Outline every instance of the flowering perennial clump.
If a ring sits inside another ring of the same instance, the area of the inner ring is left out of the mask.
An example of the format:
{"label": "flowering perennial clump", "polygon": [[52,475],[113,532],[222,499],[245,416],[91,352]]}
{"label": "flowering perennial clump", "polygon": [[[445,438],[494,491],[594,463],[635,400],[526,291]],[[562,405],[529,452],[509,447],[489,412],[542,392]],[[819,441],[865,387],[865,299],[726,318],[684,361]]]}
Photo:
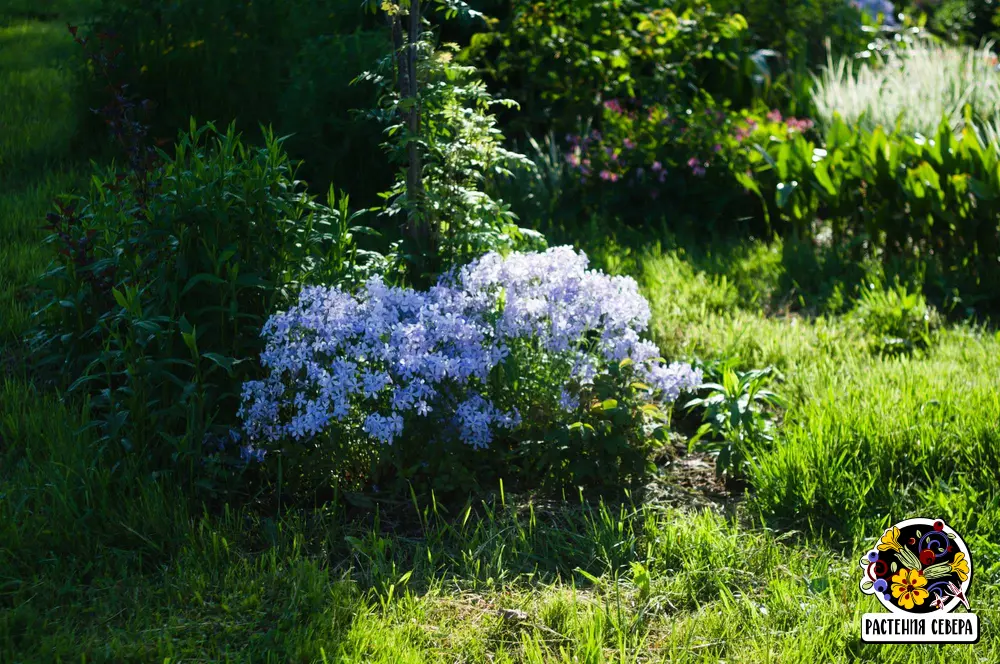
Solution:
{"label": "flowering perennial clump", "polygon": [[522,425],[522,415],[516,403],[501,407],[496,404],[506,397],[490,376],[515,352],[530,354],[536,366],[556,367],[555,398],[563,411],[578,408],[580,391],[611,363],[631,359],[638,378],[649,386],[649,401],[669,402],[701,381],[701,373],[684,363],[664,365],[654,344],[639,337],[649,322],[650,310],[633,279],[589,270],[587,256],[564,246],[540,253],[489,254],[446,276],[426,292],[388,286],[378,277],[370,278],[356,294],[333,287],[305,287],[296,306],[269,319],[262,332],[268,342],[260,360],[269,373],[265,379],[244,384],[241,416],[251,440],[304,439],[334,427],[355,428],[384,443],[393,443],[414,418],[433,418],[441,435],[453,435],[477,449],[489,446],[498,429],[514,430]]}

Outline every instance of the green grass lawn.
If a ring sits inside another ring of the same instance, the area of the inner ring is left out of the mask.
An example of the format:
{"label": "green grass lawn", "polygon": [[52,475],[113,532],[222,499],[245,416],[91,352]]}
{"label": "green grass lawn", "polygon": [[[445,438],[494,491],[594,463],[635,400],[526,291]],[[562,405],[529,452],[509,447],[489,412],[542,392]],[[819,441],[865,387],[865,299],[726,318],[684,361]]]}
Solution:
{"label": "green grass lawn", "polygon": [[[637,276],[654,309],[653,335],[669,357],[735,358],[742,369],[774,365],[784,376],[776,388],[788,401],[774,445],[757,451],[747,497],[722,500],[700,490],[677,491],[670,466],[641,498],[572,496],[555,503],[501,493],[452,512],[424,503],[351,516],[332,508],[267,516],[241,510],[207,511],[184,500],[164,478],[151,477],[88,441],[85,407],[34,386],[23,370],[21,339],[30,325],[30,286],[49,260],[40,224],[53,196],[86,184],[86,165],[70,153],[80,116],[68,56],[74,49],[60,18],[26,18],[25,3],[9,3],[0,23],[0,507],[0,662],[478,662],[831,662],[1000,662],[996,625],[1000,619],[1000,342],[992,333],[966,324],[951,324],[928,351],[895,360],[869,352],[864,333],[850,316],[812,318],[782,314],[782,246],[754,243],[706,260],[678,251],[609,249],[603,263]],[[969,598],[981,621],[982,641],[974,646],[861,646],[858,618],[878,605],[859,593],[857,560],[888,523],[914,515],[941,516],[966,537],[977,570]],[[698,471],[696,487],[712,485],[710,472]]]}

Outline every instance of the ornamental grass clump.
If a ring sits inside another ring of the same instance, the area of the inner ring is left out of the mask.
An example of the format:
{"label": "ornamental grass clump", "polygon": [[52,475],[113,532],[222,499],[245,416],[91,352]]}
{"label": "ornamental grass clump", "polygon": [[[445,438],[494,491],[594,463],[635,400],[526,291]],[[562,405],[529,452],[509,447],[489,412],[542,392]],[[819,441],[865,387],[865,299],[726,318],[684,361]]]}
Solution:
{"label": "ornamental grass clump", "polygon": [[972,110],[972,119],[977,129],[987,124],[1000,110],[1000,75],[997,71],[997,56],[990,43],[978,48],[963,48],[920,41],[913,46],[856,66],[849,56],[834,62],[831,56],[825,70],[817,77],[813,95],[821,128],[827,131],[833,124],[837,114],[847,123],[870,131],[881,125],[887,132],[898,124],[904,133],[933,136],[944,117],[955,132],[966,125],[964,110],[967,104]]}
{"label": "ornamental grass clump", "polygon": [[701,381],[700,373],[685,363],[664,364],[655,345],[641,338],[651,313],[634,280],[587,269],[588,257],[565,246],[540,253],[489,254],[446,275],[425,292],[391,286],[375,276],[354,293],[335,287],[306,287],[295,306],[270,318],[263,331],[267,346],[260,359],[267,377],[244,384],[241,415],[252,444],[272,450],[312,481],[349,490],[360,490],[401,480],[426,484],[440,491],[467,490],[502,477],[538,485],[550,482],[616,483],[642,477],[651,441],[664,438],[667,419],[664,407]]}

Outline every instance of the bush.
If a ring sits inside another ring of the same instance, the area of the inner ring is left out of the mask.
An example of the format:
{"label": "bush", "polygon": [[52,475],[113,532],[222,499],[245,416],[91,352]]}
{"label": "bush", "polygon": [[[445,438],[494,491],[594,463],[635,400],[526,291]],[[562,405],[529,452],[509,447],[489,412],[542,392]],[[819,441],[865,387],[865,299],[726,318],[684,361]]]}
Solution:
{"label": "bush", "polygon": [[715,0],[714,5],[719,12],[738,13],[745,17],[749,26],[744,44],[748,55],[744,68],[752,80],[756,97],[791,114],[811,116],[813,112],[810,96],[812,72],[825,61],[828,47],[839,55],[849,56],[884,47],[877,29],[878,9],[886,4],[880,0],[807,0],[796,2],[781,0]]}
{"label": "bush", "polygon": [[829,42],[834,52],[840,54],[851,54],[865,49],[871,37],[863,29],[866,15],[869,24],[874,23],[880,13],[887,15],[885,3],[880,0],[809,0],[794,3],[783,0],[715,0],[717,10],[724,12],[737,12],[746,17],[750,30],[747,36],[752,48],[776,51],[788,69],[809,69],[822,63],[826,56],[826,43]]}
{"label": "bush", "polygon": [[717,13],[703,0],[675,3],[658,0],[561,0],[545,3],[515,0],[509,22],[495,31],[473,36],[469,54],[483,69],[487,80],[520,104],[522,112],[510,121],[511,134],[543,135],[550,129],[559,133],[576,130],[580,121],[597,117],[603,99],[639,97],[646,103],[690,99],[700,89],[711,92],[740,87],[742,79],[740,41],[747,26],[742,16]]}
{"label": "bush", "polygon": [[134,94],[157,101],[158,107],[151,118],[153,135],[169,137],[186,128],[189,116],[213,120],[222,126],[236,120],[241,127],[273,126],[281,135],[293,134],[285,147],[294,158],[305,163],[300,174],[324,190],[331,181],[353,193],[355,200],[372,205],[392,178],[377,150],[379,128],[353,115],[351,110],[370,108],[377,95],[370,85],[352,86],[348,84],[389,48],[389,33],[372,18],[366,18],[360,3],[353,0],[104,0],[94,32],[113,33],[124,60],[133,71],[128,80]]}
{"label": "bush", "polygon": [[608,100],[604,105],[601,128],[566,136],[564,144],[550,135],[545,150],[534,141],[536,171],[518,174],[510,189],[521,192],[518,213],[579,231],[580,219],[613,218],[636,227],[650,227],[665,220],[673,232],[722,233],[746,232],[768,234],[767,212],[755,197],[755,185],[749,176],[765,159],[752,145],[772,140],[787,140],[791,135],[811,130],[813,123],[809,119],[783,118],[779,111],[734,111],[706,96],[689,105],[642,104],[637,100]]}
{"label": "bush", "polygon": [[[287,83],[283,85],[273,121],[276,130],[287,136],[283,145],[290,155],[303,162],[300,171],[302,177],[325,188],[331,182],[351,193],[352,199],[368,205],[378,201],[378,194],[391,187],[392,171],[377,148],[381,139],[381,127],[375,122],[365,120],[362,111],[374,105],[377,93],[371,85],[353,81],[390,48],[383,30],[359,30],[348,34],[322,35],[303,42],[291,62]],[[269,122],[268,118],[259,115],[254,121]]]}
{"label": "bush", "polygon": [[943,121],[932,138],[914,137],[896,129],[888,133],[880,127],[872,131],[853,128],[836,118],[825,134],[825,142],[818,144],[799,134],[759,146],[769,155],[757,172],[755,185],[763,192],[771,210],[772,221],[780,221],[799,237],[847,248],[855,261],[874,260],[884,268],[883,273],[920,276],[937,296],[970,306],[997,305],[1000,288],[1000,234],[1000,161],[994,148],[983,147],[971,129],[955,132],[947,121]]}
{"label": "bush", "polygon": [[656,345],[638,338],[648,321],[649,308],[633,280],[586,270],[587,258],[564,246],[539,254],[485,255],[425,291],[387,287],[379,278],[370,279],[356,294],[336,288],[308,288],[294,307],[272,318],[266,325],[267,349],[260,358],[268,377],[245,384],[242,414],[249,437],[266,451],[276,452],[287,483],[307,491],[325,485],[348,491],[380,486],[400,491],[410,482],[442,492],[466,491],[478,484],[493,486],[497,476],[531,487],[577,484],[607,485],[640,480],[645,473],[650,434],[663,436],[666,417],[659,407],[676,399],[680,391],[697,384],[701,376],[685,364],[662,365]]}
{"label": "bush", "polygon": [[[737,220],[760,222],[759,208],[747,188],[748,182],[744,175],[754,169],[763,159],[759,152],[746,147],[757,142],[788,139],[791,135],[812,129],[812,121],[784,117],[776,110],[765,113],[734,112],[708,98],[699,100],[687,107],[660,105],[638,106],[613,100],[605,103],[602,131],[593,131],[587,136],[571,136],[566,160],[579,178],[578,200],[582,201],[587,212],[622,211],[625,219],[648,220],[651,215],[664,215],[675,230],[685,223],[691,228],[732,231]],[[759,232],[764,230],[755,222],[743,226]]]}
{"label": "bush", "polygon": [[160,163],[145,162],[96,171],[89,195],[62,202],[60,213],[49,215],[54,234],[49,238],[61,251],[42,279],[36,347],[40,367],[51,366],[74,381],[69,391],[87,393],[105,441],[120,441],[126,448],[139,447],[161,468],[202,458],[205,434],[226,436],[235,419],[241,382],[256,375],[251,361],[264,346],[259,333],[268,315],[294,300],[301,285],[314,282],[334,283],[354,276],[356,257],[346,199],[331,200],[332,208],[320,204],[304,193],[278,140],[267,130],[263,147],[248,148],[232,127],[220,133],[211,124],[196,128],[193,121],[189,132],[181,136],[172,157],[160,152]]}
{"label": "bush", "polygon": [[935,35],[950,41],[975,46],[980,44],[986,39],[996,39],[1000,34],[1000,8],[994,0],[911,0],[900,4],[902,9],[919,17]]}

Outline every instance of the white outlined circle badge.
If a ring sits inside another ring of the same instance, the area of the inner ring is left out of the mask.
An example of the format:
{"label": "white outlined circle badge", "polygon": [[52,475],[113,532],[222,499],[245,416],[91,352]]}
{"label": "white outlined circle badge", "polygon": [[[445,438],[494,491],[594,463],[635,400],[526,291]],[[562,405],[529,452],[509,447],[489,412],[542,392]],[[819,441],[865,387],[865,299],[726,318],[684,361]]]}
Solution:
{"label": "white outlined circle badge", "polygon": [[[862,618],[861,641],[875,643],[973,643],[979,640],[978,617],[972,613],[967,596],[973,573],[973,564],[969,549],[960,535],[940,519],[911,518],[888,527],[860,561],[863,573],[859,586],[864,594],[873,595],[889,613],[866,613]],[[960,607],[964,607],[965,612],[953,613]]]}

